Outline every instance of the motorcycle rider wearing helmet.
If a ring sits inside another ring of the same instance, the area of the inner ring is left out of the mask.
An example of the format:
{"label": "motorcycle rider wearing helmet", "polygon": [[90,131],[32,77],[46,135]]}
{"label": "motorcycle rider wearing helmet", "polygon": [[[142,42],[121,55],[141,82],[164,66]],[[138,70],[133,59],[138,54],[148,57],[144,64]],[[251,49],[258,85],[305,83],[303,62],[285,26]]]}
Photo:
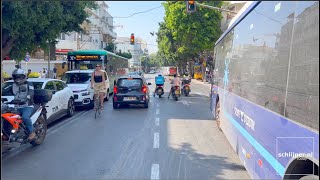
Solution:
{"label": "motorcycle rider wearing helmet", "polygon": [[158,76],[155,77],[155,83],[156,85],[154,93],[155,94],[153,95],[154,97],[158,86],[163,86],[165,81],[165,79],[161,74],[160,72],[158,75]]}
{"label": "motorcycle rider wearing helmet", "polygon": [[171,89],[169,93],[168,100],[173,91],[175,86],[179,86],[180,88],[181,81],[179,77],[177,77],[177,74],[174,74],[174,78],[171,82],[171,85],[172,83]]}
{"label": "motorcycle rider wearing helmet", "polygon": [[14,95],[14,102],[18,102],[20,103],[15,105],[21,115],[22,119],[26,126],[29,133],[28,140],[33,140],[34,139],[36,135],[34,131],[32,122],[30,118],[33,111],[34,110],[33,103],[34,88],[32,83],[27,82],[27,78],[25,72],[21,69],[15,69],[12,74],[12,77],[14,82],[12,86],[12,90]]}

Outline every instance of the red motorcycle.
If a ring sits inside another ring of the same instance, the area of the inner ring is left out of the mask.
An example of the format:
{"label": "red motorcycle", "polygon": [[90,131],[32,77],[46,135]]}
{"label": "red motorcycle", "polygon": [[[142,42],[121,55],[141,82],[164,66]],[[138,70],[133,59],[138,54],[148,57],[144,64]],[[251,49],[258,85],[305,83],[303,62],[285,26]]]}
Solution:
{"label": "red motorcycle", "polygon": [[27,139],[29,134],[25,125],[16,107],[12,107],[11,105],[20,105],[25,104],[18,101],[4,102],[6,101],[5,97],[2,101],[1,123],[1,127],[2,149],[4,153],[14,147],[29,143],[35,146],[41,144],[45,138],[47,130],[46,118],[46,113],[47,113],[45,104],[52,99],[52,94],[49,90],[40,89],[38,90],[34,90],[34,110],[30,118],[34,127],[34,130],[36,134],[36,138],[31,141]]}

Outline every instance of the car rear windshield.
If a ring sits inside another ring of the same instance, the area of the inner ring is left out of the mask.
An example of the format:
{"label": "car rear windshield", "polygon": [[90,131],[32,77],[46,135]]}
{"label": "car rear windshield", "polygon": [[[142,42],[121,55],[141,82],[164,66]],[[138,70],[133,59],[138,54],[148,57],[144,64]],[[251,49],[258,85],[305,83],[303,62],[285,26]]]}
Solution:
{"label": "car rear windshield", "polygon": [[[13,82],[6,82],[2,84],[2,89],[1,87],[2,91],[1,96],[14,96],[13,92],[12,91],[12,86]],[[35,90],[36,89],[41,89],[43,84],[43,82],[31,82],[33,85]]]}
{"label": "car rear windshield", "polygon": [[91,74],[87,73],[66,73],[64,77],[61,79],[64,81],[68,84],[78,84],[85,83],[85,84],[89,83],[91,78]]}
{"label": "car rear windshield", "polygon": [[117,86],[120,87],[142,87],[143,82],[142,79],[136,78],[122,78],[117,81]]}

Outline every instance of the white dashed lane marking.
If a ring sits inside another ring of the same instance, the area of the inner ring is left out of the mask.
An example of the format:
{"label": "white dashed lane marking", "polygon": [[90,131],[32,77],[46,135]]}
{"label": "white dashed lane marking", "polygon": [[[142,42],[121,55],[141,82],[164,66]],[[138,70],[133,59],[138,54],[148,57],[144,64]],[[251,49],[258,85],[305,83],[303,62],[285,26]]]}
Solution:
{"label": "white dashed lane marking", "polygon": [[151,171],[151,180],[154,180],[159,179],[159,164],[152,164]]}
{"label": "white dashed lane marking", "polygon": [[161,119],[157,118],[155,120],[155,125],[158,126],[159,126],[160,122],[160,120]]}
{"label": "white dashed lane marking", "polygon": [[159,148],[159,133],[154,133],[154,137],[153,148]]}

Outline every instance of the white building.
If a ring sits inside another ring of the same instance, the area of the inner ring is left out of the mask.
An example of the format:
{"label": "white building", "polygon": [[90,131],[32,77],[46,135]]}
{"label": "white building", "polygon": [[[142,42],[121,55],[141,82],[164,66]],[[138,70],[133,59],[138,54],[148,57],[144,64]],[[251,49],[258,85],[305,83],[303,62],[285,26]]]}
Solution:
{"label": "white building", "polygon": [[132,55],[132,59],[129,60],[129,67],[139,67],[140,65],[140,57],[148,52],[147,43],[143,40],[140,38],[135,38],[135,44],[133,45],[130,44],[130,37],[117,37],[117,38],[114,42],[117,48],[116,47],[116,52],[120,52],[118,51],[125,52],[130,52]]}
{"label": "white building", "polygon": [[106,43],[111,41],[116,38],[116,34],[113,30],[113,18],[108,12],[108,5],[103,1],[99,1],[95,2],[100,6],[97,10],[91,10],[87,9],[85,10],[92,15],[87,19],[91,20],[89,25],[86,21],[81,26],[86,30],[87,34],[73,32],[69,34],[61,33],[60,38],[57,40],[59,41],[56,45],[57,60],[62,58],[64,56],[58,56],[61,55],[67,54],[65,53],[72,50],[85,49],[102,49],[106,47]]}

